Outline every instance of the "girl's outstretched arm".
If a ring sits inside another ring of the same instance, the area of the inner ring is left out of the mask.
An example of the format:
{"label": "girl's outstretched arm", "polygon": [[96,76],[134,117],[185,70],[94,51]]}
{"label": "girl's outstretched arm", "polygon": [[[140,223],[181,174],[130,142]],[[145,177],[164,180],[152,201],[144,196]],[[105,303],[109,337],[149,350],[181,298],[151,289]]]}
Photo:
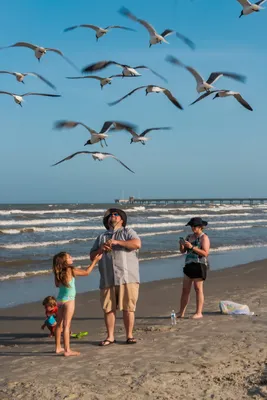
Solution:
{"label": "girl's outstretched arm", "polygon": [[102,258],[102,254],[97,254],[99,255],[96,255],[92,262],[93,263],[86,268],[87,269],[73,268],[73,272],[75,276],[87,276],[91,273],[98,261]]}

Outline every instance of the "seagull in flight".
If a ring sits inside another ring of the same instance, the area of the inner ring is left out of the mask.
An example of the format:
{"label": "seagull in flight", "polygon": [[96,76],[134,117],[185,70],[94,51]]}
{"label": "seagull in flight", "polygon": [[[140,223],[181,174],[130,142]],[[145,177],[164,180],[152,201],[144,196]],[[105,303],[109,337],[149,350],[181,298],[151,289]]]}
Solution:
{"label": "seagull in flight", "polygon": [[107,135],[108,131],[110,130],[117,131],[125,129],[134,129],[136,126],[132,124],[128,123],[121,122],[115,121],[108,121],[104,122],[104,123],[100,131],[101,132],[98,132],[81,122],[63,120],[65,121],[57,121],[55,124],[55,129],[60,129],[65,128],[69,129],[74,128],[79,125],[83,126],[84,128],[88,130],[91,135],[91,139],[87,141],[83,146],[90,145],[100,142],[101,146],[103,147],[102,141],[104,141],[105,145],[107,146],[106,140],[105,139],[110,135]]}
{"label": "seagull in flight", "polygon": [[98,160],[101,161],[109,157],[113,158],[117,161],[128,170],[133,173],[135,172],[133,171],[128,167],[120,160],[112,154],[110,153],[97,152],[83,151],[79,151],[67,157],[52,165],[53,166],[55,166],[63,162],[71,159],[77,155],[80,154],[91,154],[94,160]]}
{"label": "seagull in flight", "polygon": [[164,81],[167,82],[167,80],[162,76],[147,66],[141,65],[134,67],[125,64],[121,64],[115,61],[105,61],[105,60],[87,66],[83,68],[82,73],[91,73],[96,71],[101,70],[109,66],[110,65],[115,65],[122,68],[122,73],[123,77],[130,76],[140,76],[140,75],[137,71],[137,69],[144,69],[149,70],[155,75]]}
{"label": "seagull in flight", "polygon": [[239,92],[235,92],[230,90],[212,90],[214,91],[206,92],[206,93],[202,95],[192,103],[189,105],[192,105],[210,95],[216,93],[213,99],[218,98],[220,98],[232,96],[244,107],[248,110],[253,111],[252,107],[251,107],[241,95]]}
{"label": "seagull in flight", "polygon": [[34,72],[28,72],[24,73],[18,72],[4,71],[0,71],[0,74],[9,74],[15,76],[16,80],[24,84],[24,78],[27,76],[33,76],[38,78],[44,82],[50,87],[55,90],[56,90],[56,87],[50,82],[42,76]]}
{"label": "seagull in flight", "polygon": [[1,47],[0,50],[8,48],[17,47],[25,47],[30,49],[34,51],[35,56],[40,62],[41,57],[47,53],[49,51],[55,52],[63,58],[73,67],[77,70],[79,70],[78,69],[73,62],[68,59],[60,50],[52,48],[47,48],[36,45],[26,42],[18,42],[14,44],[9,46]]}
{"label": "seagull in flight", "polygon": [[239,17],[240,18],[244,15],[248,15],[254,12],[258,12],[263,9],[265,8],[261,7],[261,5],[265,3],[267,0],[262,0],[258,1],[255,3],[254,4],[247,0],[237,0],[241,5],[243,8]]}
{"label": "seagull in flight", "polygon": [[169,130],[173,128],[169,127],[157,127],[155,128],[149,128],[145,130],[139,135],[132,129],[126,129],[132,136],[130,143],[130,144],[139,142],[144,145],[146,144],[144,143],[152,138],[146,137],[146,134],[152,131],[163,130]]}
{"label": "seagull in flight", "polygon": [[96,41],[98,41],[98,39],[107,34],[110,30],[111,29],[121,29],[130,31],[134,31],[136,30],[127,27],[116,25],[108,26],[105,28],[100,27],[95,25],[87,24],[80,24],[82,25],[78,25],[74,26],[64,29],[64,32],[66,32],[74,30],[74,29],[82,27],[83,28],[89,28],[95,31],[96,33]]}
{"label": "seagull in flight", "polygon": [[113,78],[118,77],[126,77],[130,78],[139,76],[140,75],[135,75],[131,76],[129,75],[125,76],[121,74],[116,74],[118,75],[112,75],[108,77],[103,77],[91,75],[91,76],[73,77],[65,77],[68,79],[93,79],[98,80],[100,81],[100,85],[101,89],[102,90],[104,86],[108,84],[111,85]]}
{"label": "seagull in flight", "polygon": [[234,79],[235,80],[240,82],[245,83],[246,79],[246,77],[242,75],[236,73],[222,72],[212,72],[206,82],[203,77],[193,68],[189,66],[187,66],[178,60],[176,57],[170,55],[166,57],[166,61],[167,61],[175,65],[177,65],[183,67],[189,71],[194,77],[196,81],[197,85],[196,89],[198,93],[204,92],[205,91],[209,92],[212,88],[213,90],[213,85],[217,80],[223,76]]}
{"label": "seagull in flight", "polygon": [[149,47],[158,43],[162,44],[162,42],[167,43],[168,43],[165,38],[167,36],[175,33],[178,38],[180,39],[193,50],[195,49],[195,44],[189,39],[183,35],[175,31],[170,29],[166,29],[160,34],[159,35],[153,26],[146,21],[141,19],[139,19],[126,8],[122,7],[119,11],[119,13],[142,25],[148,30],[150,37],[149,43]]}
{"label": "seagull in flight", "polygon": [[137,91],[141,89],[145,88],[146,95],[149,93],[162,93],[177,107],[182,110],[183,110],[183,108],[176,98],[175,98],[169,90],[163,87],[161,87],[154,85],[149,85],[145,86],[141,86],[136,88],[121,98],[116,101],[109,103],[107,103],[111,106],[118,104],[120,102]]}
{"label": "seagull in flight", "polygon": [[48,94],[40,93],[30,92],[23,94],[20,95],[9,92],[4,91],[0,91],[0,94],[6,94],[12,96],[16,104],[20,105],[22,108],[22,104],[21,103],[25,100],[22,98],[30,95],[40,96],[57,97],[61,97],[61,95],[52,94]]}

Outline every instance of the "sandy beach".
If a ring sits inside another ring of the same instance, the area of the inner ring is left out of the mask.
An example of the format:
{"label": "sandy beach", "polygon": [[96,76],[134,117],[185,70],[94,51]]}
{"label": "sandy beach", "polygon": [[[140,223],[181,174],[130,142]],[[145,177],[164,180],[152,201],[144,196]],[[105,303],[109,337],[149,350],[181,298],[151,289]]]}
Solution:
{"label": "sandy beach", "polygon": [[[218,271],[211,271],[205,284],[205,311],[203,320],[194,320],[190,319],[194,311],[195,297],[193,292],[186,319],[178,321],[176,326],[170,327],[170,313],[174,307],[177,311],[181,289],[181,279],[171,279],[142,284],[136,316],[135,336],[139,342],[135,345],[125,345],[123,324],[120,313],[118,317],[116,335],[117,343],[108,347],[99,347],[98,342],[105,337],[105,329],[97,291],[77,295],[76,311],[72,327],[73,332],[88,331],[89,335],[81,339],[72,339],[72,348],[82,352],[80,357],[67,358],[53,354],[53,339],[48,338],[48,332],[39,329],[45,317],[41,303],[33,303],[0,310],[0,350],[1,360],[0,400],[23,399],[31,400],[42,399],[82,399],[86,400],[123,399],[218,399],[228,400],[267,398],[267,387],[264,382],[267,353],[266,340],[267,294],[267,261],[265,260]],[[246,304],[255,312],[255,316],[226,316],[219,314],[218,301],[227,299]]]}

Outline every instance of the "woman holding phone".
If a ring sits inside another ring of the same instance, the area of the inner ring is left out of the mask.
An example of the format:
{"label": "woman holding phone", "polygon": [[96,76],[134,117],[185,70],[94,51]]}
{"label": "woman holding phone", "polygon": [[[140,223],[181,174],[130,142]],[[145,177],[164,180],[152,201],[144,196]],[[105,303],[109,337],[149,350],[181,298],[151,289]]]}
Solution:
{"label": "woman holding phone", "polygon": [[187,236],[186,239],[180,238],[179,243],[181,253],[186,253],[184,272],[183,288],[180,303],[180,311],[176,314],[177,318],[183,318],[189,299],[192,284],[194,284],[194,288],[196,293],[196,311],[192,318],[194,319],[198,319],[203,317],[202,313],[204,302],[203,284],[206,279],[208,266],[208,258],[210,247],[210,241],[207,235],[203,231],[204,227],[209,224],[200,217],[195,217],[190,219],[186,226],[191,226],[191,228],[193,233]]}

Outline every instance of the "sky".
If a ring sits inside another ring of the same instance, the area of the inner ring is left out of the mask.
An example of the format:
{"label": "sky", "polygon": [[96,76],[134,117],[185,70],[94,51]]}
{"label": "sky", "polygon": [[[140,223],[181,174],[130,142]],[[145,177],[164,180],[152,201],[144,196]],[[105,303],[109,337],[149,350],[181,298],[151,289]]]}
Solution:
{"label": "sky", "polygon": [[[239,19],[241,7],[237,0],[166,0],[162,3],[151,0],[131,2],[127,0],[103,0],[99,2],[60,0],[25,0],[22,5],[21,0],[1,1],[0,48],[21,41],[59,49],[81,69],[87,65],[102,60],[111,60],[132,66],[147,65],[168,79],[167,85],[149,71],[142,71],[142,77],[131,79],[116,79],[101,91],[98,80],[66,80],[67,76],[81,75],[61,57],[51,52],[46,54],[39,64],[32,50],[25,48],[9,48],[0,51],[0,70],[39,73],[56,85],[60,98],[26,96],[22,109],[10,96],[0,94],[1,123],[0,172],[0,203],[76,203],[111,202],[116,198],[140,197],[145,198],[228,197],[267,197],[266,175],[267,159],[266,155],[267,141],[266,123],[267,53],[266,43],[267,31],[267,9]],[[216,88],[239,91],[253,108],[253,112],[247,111],[233,98],[211,100],[212,96],[192,106],[188,105],[198,97],[195,80],[187,70],[171,65],[165,61],[166,55],[173,55],[184,63],[197,69],[206,79],[212,71],[236,72],[247,76],[246,85],[224,77],[216,82]],[[82,122],[98,131],[106,120],[128,121],[139,126],[139,132],[152,127],[170,126],[173,130],[151,132],[149,141],[144,147],[140,143],[130,144],[131,135],[124,131],[111,133],[107,141],[108,147],[102,149],[100,144],[84,147],[84,143],[89,139],[88,132],[82,127],[60,131],[53,129],[55,121],[64,119]],[[195,42],[197,50],[193,51],[174,35],[168,36],[168,44],[156,45],[149,48],[149,36],[145,27],[117,13],[121,6],[127,7],[139,18],[147,20],[160,32],[168,28],[177,30]],[[49,87],[34,77],[25,78],[25,85],[17,82],[13,76],[0,73],[0,90],[19,94],[28,92],[55,93]],[[106,104],[119,98],[138,86],[152,84],[168,87],[185,109],[181,112],[162,94],[145,95],[145,91],[139,91],[113,107]],[[110,152],[136,172],[131,173],[110,157],[101,162],[94,161],[90,155],[80,155],[55,167],[50,165],[75,152],[84,150]],[[114,29],[97,42],[93,30],[81,28],[63,34],[65,28],[80,24],[94,24],[104,27],[115,24],[136,28],[136,32]],[[118,67],[110,66],[96,74],[103,76],[121,73]]]}

